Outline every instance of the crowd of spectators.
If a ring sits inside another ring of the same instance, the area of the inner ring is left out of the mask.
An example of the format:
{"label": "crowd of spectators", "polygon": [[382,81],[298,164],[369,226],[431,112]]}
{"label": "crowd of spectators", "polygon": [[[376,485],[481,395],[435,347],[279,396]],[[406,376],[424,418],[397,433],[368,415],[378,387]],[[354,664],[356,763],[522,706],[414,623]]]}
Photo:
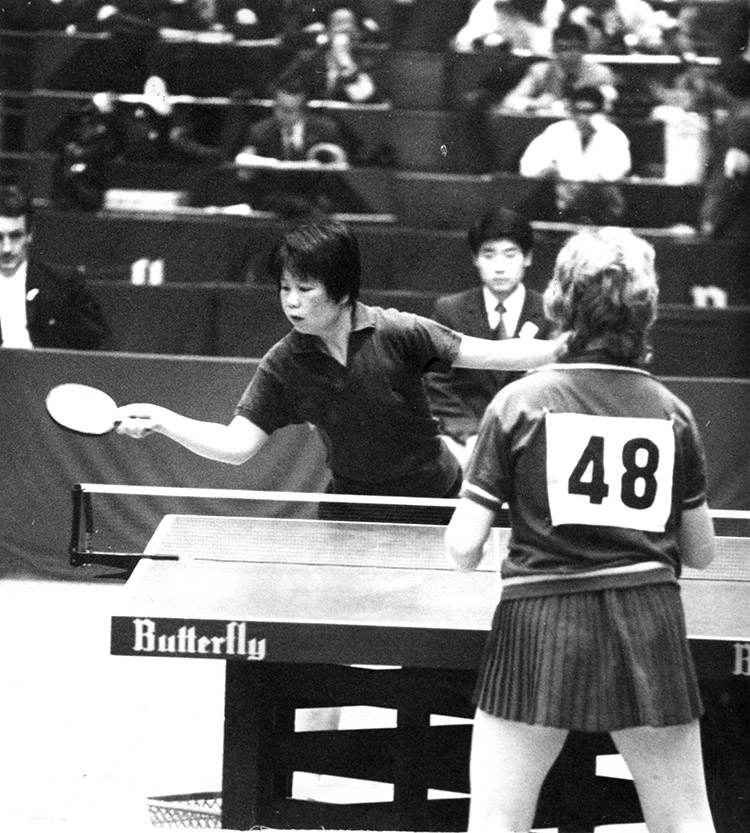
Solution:
{"label": "crowd of spectators", "polygon": [[127,28],[151,29],[169,37],[179,32],[224,34],[232,38],[253,40],[279,38],[292,49],[314,46],[324,35],[331,12],[343,7],[351,11],[366,40],[378,40],[381,36],[381,26],[370,14],[362,0],[349,0],[344,4],[331,0],[312,2],[308,0],[115,0],[111,2],[100,0],[8,0],[0,6],[0,27],[7,30],[37,31],[104,32]]}
{"label": "crowd of spectators", "polygon": [[551,49],[552,33],[560,21],[565,11],[563,0],[504,0],[498,3],[493,0],[479,0],[473,8],[465,26],[455,35],[452,44],[457,51],[467,51],[478,48],[510,44],[514,49],[527,51],[536,55],[547,55]]}
{"label": "crowd of spectators", "polygon": [[[399,0],[373,5],[364,0],[148,0],[44,0],[31,4],[19,1],[1,5],[0,26],[7,29],[107,32],[113,39],[113,53],[144,72],[141,100],[123,104],[122,97],[105,90],[67,118],[55,135],[54,199],[61,206],[96,210],[102,204],[108,164],[113,161],[235,165],[238,182],[261,181],[254,169],[271,167],[271,162],[327,164],[392,164],[393,152],[364,153],[359,138],[329,108],[309,108],[309,101],[362,105],[388,103],[391,93],[386,61],[367,47],[378,44],[387,49],[396,32],[427,0]],[[477,147],[488,147],[491,119],[506,114],[527,113],[559,119],[533,141],[518,162],[521,176],[557,178],[559,218],[589,217],[589,210],[577,210],[581,194],[601,193],[580,182],[617,181],[632,173],[627,122],[630,116],[663,120],[671,171],[680,168],[680,143],[689,131],[699,144],[688,180],[712,184],[699,227],[704,233],[719,237],[737,225],[722,218],[732,203],[746,201],[743,163],[725,162],[723,147],[728,143],[729,160],[742,159],[746,102],[734,81],[726,85],[724,67],[749,61],[750,4],[722,25],[703,7],[677,5],[667,11],[644,0],[466,0],[464,24],[443,35],[442,48],[448,52],[485,52],[494,63],[475,89],[463,91],[468,130],[478,137]],[[213,114],[224,122],[206,135],[195,122],[195,110],[171,94],[166,82],[138,58],[155,42],[194,35],[223,39],[272,40],[283,55],[279,72],[260,88],[226,90],[233,105]],[[625,72],[607,54],[677,55],[681,63],[675,74]],[[248,124],[249,99],[270,101],[272,111]],[[608,189],[605,209],[593,213],[616,222],[619,202]],[[387,7],[392,14],[385,21],[372,11]],[[707,54],[717,59],[712,66],[699,58]],[[117,52],[116,44],[135,45]]]}
{"label": "crowd of spectators", "polygon": [[710,238],[748,238],[750,226],[750,61],[740,60],[727,67],[724,73],[724,87],[730,99],[725,118],[720,126],[719,136],[706,186],[706,196],[701,209],[701,231]]}
{"label": "crowd of spectators", "polygon": [[222,162],[222,151],[218,146],[206,143],[198,136],[189,106],[174,102],[162,78],[153,75],[146,80],[140,100],[133,103],[123,102],[110,93],[100,93],[68,115],[54,132],[49,142],[50,147],[56,154],[52,187],[54,201],[58,207],[97,211],[102,206],[107,185],[107,165],[116,161],[139,163],[216,164]]}

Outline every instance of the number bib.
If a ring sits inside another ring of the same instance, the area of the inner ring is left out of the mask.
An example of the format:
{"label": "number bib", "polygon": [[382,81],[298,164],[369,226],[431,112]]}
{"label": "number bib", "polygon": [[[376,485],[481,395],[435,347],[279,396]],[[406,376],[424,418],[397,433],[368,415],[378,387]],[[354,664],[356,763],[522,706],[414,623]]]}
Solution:
{"label": "number bib", "polygon": [[548,413],[546,417],[547,456],[546,461],[548,497],[553,525],[576,524],[619,527],[656,532],[663,532],[671,510],[675,444],[672,421],[660,419]]}

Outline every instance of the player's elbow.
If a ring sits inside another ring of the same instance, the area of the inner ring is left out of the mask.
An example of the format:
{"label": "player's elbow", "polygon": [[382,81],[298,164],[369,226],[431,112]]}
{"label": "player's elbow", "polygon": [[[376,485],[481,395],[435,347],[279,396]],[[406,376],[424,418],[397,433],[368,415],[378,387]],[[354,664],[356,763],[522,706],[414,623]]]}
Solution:
{"label": "player's elbow", "polygon": [[699,570],[706,569],[714,560],[716,552],[713,542],[699,548],[692,548],[688,557],[683,559],[686,566]]}
{"label": "player's elbow", "polygon": [[715,558],[716,550],[715,538],[712,520],[707,505],[703,505],[683,512],[678,535],[682,562],[686,566],[697,569],[703,569],[709,566]]}
{"label": "player's elbow", "polygon": [[459,531],[449,525],[445,534],[445,545],[448,559],[450,563],[460,571],[470,571],[475,569],[481,557],[481,549],[478,557],[476,548],[473,543],[468,542],[465,536],[461,535]]}

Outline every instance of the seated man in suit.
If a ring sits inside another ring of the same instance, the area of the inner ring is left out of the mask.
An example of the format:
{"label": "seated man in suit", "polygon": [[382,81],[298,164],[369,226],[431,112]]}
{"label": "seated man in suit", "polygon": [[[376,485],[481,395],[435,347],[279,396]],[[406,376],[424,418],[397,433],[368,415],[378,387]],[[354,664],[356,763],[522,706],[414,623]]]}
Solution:
{"label": "seated man in suit", "polygon": [[251,125],[245,137],[242,148],[235,158],[236,163],[250,165],[274,160],[299,161],[308,159],[311,149],[318,145],[334,145],[343,148],[344,139],[341,129],[333,119],[323,114],[310,111],[306,86],[302,78],[290,76],[279,83],[274,95],[273,115]]}
{"label": "seated man in suit", "polygon": [[49,265],[29,256],[31,240],[31,203],[17,185],[3,183],[0,187],[0,343],[3,347],[25,348],[38,347],[93,350],[110,348],[110,332],[97,301],[90,293],[81,277],[75,273],[65,276],[58,274]]}
{"label": "seated man in suit", "polygon": [[355,104],[373,103],[383,99],[375,80],[376,68],[369,59],[357,50],[363,36],[355,15],[350,9],[340,8],[332,11],[327,22],[326,30],[320,36],[314,48],[301,51],[284,72],[282,78],[289,76],[304,78],[310,99],[337,101]]}
{"label": "seated man in suit", "polygon": [[[328,116],[309,109],[306,87],[303,79],[290,77],[280,82],[275,92],[273,115],[251,125],[245,134],[241,150],[234,158],[237,168],[238,190],[245,195],[244,199],[255,209],[276,211],[278,203],[293,195],[317,204],[322,211],[332,210],[330,191],[332,187],[324,169],[332,162],[348,163],[345,135],[338,123]],[[291,166],[287,163],[309,163],[314,167],[306,170],[301,164]]]}
{"label": "seated man in suit", "polygon": [[[550,338],[553,326],[545,318],[541,294],[524,286],[525,273],[532,260],[533,230],[528,219],[509,209],[497,208],[486,213],[468,232],[468,241],[480,282],[476,288],[438,297],[431,318],[467,335],[485,338]],[[463,466],[467,462],[476,440],[480,421],[488,404],[502,387],[517,378],[519,374],[501,371],[453,369],[445,373],[429,373],[425,379],[433,415],[440,421],[443,438]]]}

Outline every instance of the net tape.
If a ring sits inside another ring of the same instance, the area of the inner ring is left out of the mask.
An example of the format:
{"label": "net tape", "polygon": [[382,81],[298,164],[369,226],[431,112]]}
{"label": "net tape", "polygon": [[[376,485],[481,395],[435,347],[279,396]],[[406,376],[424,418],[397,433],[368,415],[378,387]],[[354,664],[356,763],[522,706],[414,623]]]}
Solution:
{"label": "net tape", "polygon": [[[407,523],[369,523],[353,521],[317,521],[290,519],[203,515],[174,515],[166,540],[167,527],[151,543],[147,552],[210,560],[368,566],[410,569],[454,569],[446,560],[442,526]],[[349,504],[354,506],[433,507],[449,510],[457,504],[457,500],[402,497],[360,496],[268,491],[119,486],[106,484],[80,484],[81,491],[103,494],[232,499],[280,504],[292,502]],[[717,536],[717,558],[705,571],[684,567],[683,579],[750,581],[750,511],[712,510],[713,519],[733,521],[748,530],[748,537],[737,535]],[[495,527],[487,544],[481,570],[496,571],[507,549],[509,530],[504,527]]]}

